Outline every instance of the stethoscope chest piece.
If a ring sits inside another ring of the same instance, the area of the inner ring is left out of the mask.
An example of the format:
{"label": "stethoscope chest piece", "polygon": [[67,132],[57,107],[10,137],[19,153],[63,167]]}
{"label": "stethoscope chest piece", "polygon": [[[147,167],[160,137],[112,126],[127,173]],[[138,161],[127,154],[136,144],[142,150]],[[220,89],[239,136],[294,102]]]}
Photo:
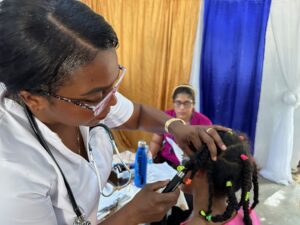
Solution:
{"label": "stethoscope chest piece", "polygon": [[73,224],[74,225],[91,225],[91,222],[86,220],[85,219],[83,216],[79,216],[78,218],[77,216]]}

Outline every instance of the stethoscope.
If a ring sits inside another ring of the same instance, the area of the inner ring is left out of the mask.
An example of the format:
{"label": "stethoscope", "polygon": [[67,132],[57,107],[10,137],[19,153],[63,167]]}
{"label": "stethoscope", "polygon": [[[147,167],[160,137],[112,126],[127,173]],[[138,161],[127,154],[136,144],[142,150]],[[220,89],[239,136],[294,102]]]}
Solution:
{"label": "stethoscope", "polygon": [[[90,221],[87,221],[78,206],[70,186],[62,170],[54,156],[48,146],[40,130],[32,113],[27,106],[23,104],[25,111],[26,116],[38,140],[53,160],[57,166],[63,178],[70,200],[74,211],[77,217],[75,219],[73,225],[91,225]],[[109,137],[109,139],[113,149],[122,163],[124,167],[129,173],[129,178],[127,182],[123,185],[114,187],[112,192],[108,194],[104,194],[102,190],[100,173],[99,172],[93,156],[92,148],[90,144],[91,136],[89,137],[88,146],[88,152],[90,161],[94,168],[97,178],[100,193],[104,196],[107,197],[111,195],[116,191],[128,186],[131,182],[133,176],[131,171],[124,161],[123,161],[121,157],[114,138],[112,133],[106,125],[102,124],[98,124],[97,126],[91,127],[89,131],[97,127],[101,127],[105,130]]]}
{"label": "stethoscope", "polygon": [[90,135],[89,140],[91,140],[93,137],[92,129],[94,129],[98,127],[102,127],[104,129],[108,136],[113,150],[118,157],[121,162],[122,165],[128,173],[129,177],[126,183],[122,185],[113,185],[112,191],[108,194],[104,192],[102,188],[100,174],[97,167],[94,159],[93,154],[91,143],[91,142],[92,141],[88,141],[88,149],[90,160],[93,166],[97,176],[98,184],[100,192],[104,197],[108,197],[112,195],[114,192],[122,189],[126,187],[130,184],[133,177],[133,173],[132,172],[128,166],[124,161],[120,155],[120,153],[116,144],[115,139],[109,127],[104,124],[100,123],[92,127],[90,127],[89,132],[90,130]]}

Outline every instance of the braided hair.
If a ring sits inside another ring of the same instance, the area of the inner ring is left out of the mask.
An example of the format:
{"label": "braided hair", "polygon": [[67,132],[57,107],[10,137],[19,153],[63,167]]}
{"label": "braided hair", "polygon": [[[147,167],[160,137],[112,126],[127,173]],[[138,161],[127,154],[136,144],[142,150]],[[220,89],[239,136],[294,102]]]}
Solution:
{"label": "braided hair", "polygon": [[[243,220],[246,225],[252,225],[252,221],[249,214],[249,210],[250,192],[253,184],[254,197],[253,198],[253,203],[250,208],[251,211],[258,203],[258,192],[257,169],[254,162],[251,159],[249,152],[250,147],[246,139],[231,131],[226,132],[224,131],[217,131],[228,149],[225,152],[218,148],[217,153],[217,161],[213,161],[211,160],[209,151],[206,145],[202,146],[201,150],[196,152],[195,155],[186,166],[190,170],[192,171],[191,179],[199,169],[206,171],[209,191],[208,205],[206,210],[202,210],[198,213],[208,221],[217,222],[222,222],[228,220],[232,215],[232,213],[242,207],[244,212],[244,216]],[[223,195],[227,196],[227,206],[225,212],[219,215],[211,215],[212,211],[213,197],[216,195]],[[241,196],[239,202],[236,196],[236,192],[241,189]]]}

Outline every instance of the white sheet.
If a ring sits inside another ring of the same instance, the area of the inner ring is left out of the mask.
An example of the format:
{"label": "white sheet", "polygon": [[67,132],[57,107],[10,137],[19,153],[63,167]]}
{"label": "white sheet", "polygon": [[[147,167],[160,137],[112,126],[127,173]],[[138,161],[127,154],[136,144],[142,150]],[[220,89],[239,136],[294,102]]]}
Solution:
{"label": "white sheet", "polygon": [[299,143],[298,139],[298,148],[295,144],[295,130],[299,125],[299,120],[295,122],[295,113],[298,113],[298,118],[300,118],[299,103],[300,105],[300,39],[300,18],[299,14],[300,10],[300,0],[273,0],[271,6],[266,36],[266,40],[264,66],[262,86],[256,133],[255,152],[254,156],[261,169],[260,174],[269,180],[286,185],[292,182],[291,171],[291,167],[295,167],[300,158]]}

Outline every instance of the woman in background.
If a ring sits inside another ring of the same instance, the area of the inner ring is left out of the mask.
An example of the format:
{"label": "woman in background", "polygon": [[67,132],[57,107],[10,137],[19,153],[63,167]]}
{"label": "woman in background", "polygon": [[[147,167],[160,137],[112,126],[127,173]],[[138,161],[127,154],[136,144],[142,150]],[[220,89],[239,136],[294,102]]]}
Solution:
{"label": "woman in background", "polygon": [[[195,91],[190,85],[182,84],[174,88],[172,95],[174,109],[166,110],[165,113],[173,117],[178,118],[182,120],[187,124],[194,125],[211,125],[212,123],[209,118],[204,115],[200,113],[195,111],[194,107],[195,99]],[[175,154],[170,143],[167,140],[167,138],[174,140],[174,137],[169,133],[165,133],[163,134],[154,134],[150,143],[149,148],[151,152],[155,162],[161,162],[166,161],[170,165],[174,167],[178,166],[180,163]]]}

